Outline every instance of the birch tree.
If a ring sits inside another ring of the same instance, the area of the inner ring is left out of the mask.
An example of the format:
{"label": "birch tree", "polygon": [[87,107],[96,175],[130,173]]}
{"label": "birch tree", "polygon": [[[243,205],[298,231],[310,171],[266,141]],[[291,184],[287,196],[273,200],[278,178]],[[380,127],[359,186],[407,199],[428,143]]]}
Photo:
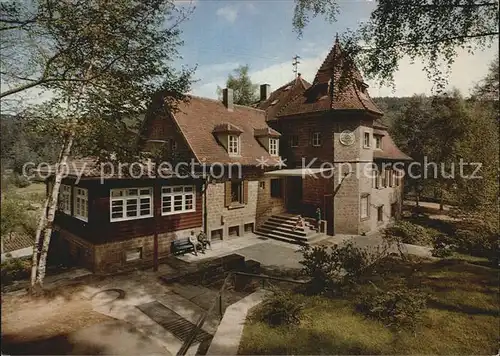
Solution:
{"label": "birch tree", "polygon": [[[40,129],[54,132],[61,145],[59,157],[55,165],[54,182],[40,217],[35,240],[31,281],[33,290],[40,290],[43,286],[47,257],[61,182],[65,164],[75,148],[86,155],[108,159],[113,152],[117,159],[130,161],[135,153],[127,143],[122,142],[127,129],[123,121],[139,117],[144,113],[149,100],[154,93],[164,92],[166,104],[174,107],[179,100],[185,100],[184,92],[188,92],[191,80],[192,69],[186,68],[175,70],[171,62],[178,57],[177,49],[181,45],[179,24],[187,18],[194,8],[176,7],[173,0],[116,0],[112,1],[96,0],[36,0],[29,3],[10,2],[2,3],[0,21],[2,32],[8,33],[8,57],[2,61],[2,71],[11,81],[8,90],[2,93],[2,98],[10,96],[36,86],[46,89],[50,92],[51,99],[43,104],[30,108],[31,116],[36,117]],[[14,62],[6,63],[8,59],[12,61],[22,60],[27,68],[31,62],[38,68],[21,75],[16,69],[20,66]],[[25,51],[25,56],[18,57],[16,49]]]}
{"label": "birch tree", "polygon": [[[397,71],[399,61],[406,56],[413,60],[419,60],[423,62],[429,78],[433,80],[437,90],[443,90],[445,86],[448,70],[461,51],[472,52],[486,48],[497,42],[499,35],[499,0],[380,0],[370,5],[368,1],[364,6],[374,6],[370,18],[362,23],[354,32],[348,33],[344,36],[344,42],[351,55],[357,57],[358,64],[369,79],[374,79],[381,83],[393,84],[393,74]],[[311,19],[317,16],[325,17],[333,23],[341,13],[340,0],[295,0],[293,27],[300,37]]]}

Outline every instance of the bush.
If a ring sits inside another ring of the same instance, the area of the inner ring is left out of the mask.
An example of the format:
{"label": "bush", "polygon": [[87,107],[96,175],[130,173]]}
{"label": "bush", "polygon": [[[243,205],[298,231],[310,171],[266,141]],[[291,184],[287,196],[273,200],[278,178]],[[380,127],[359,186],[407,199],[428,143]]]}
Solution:
{"label": "bush", "polygon": [[498,267],[500,250],[499,245],[499,231],[482,225],[469,228],[470,229],[460,229],[456,231],[455,237],[456,250],[459,252],[479,257],[487,257],[494,267]]}
{"label": "bush", "polygon": [[290,292],[277,289],[273,289],[272,294],[266,297],[258,310],[258,318],[272,326],[277,326],[287,324],[287,325],[300,323],[304,306],[297,295]]}
{"label": "bush", "polygon": [[21,259],[16,258],[14,259],[10,259],[2,263],[1,264],[1,277],[2,285],[7,285],[11,283],[15,280],[25,279],[29,277],[31,272],[31,260]]}
{"label": "bush", "polygon": [[29,179],[22,175],[15,174],[12,178],[12,182],[16,187],[20,188],[24,188],[30,185],[31,183]]}
{"label": "bush", "polygon": [[386,291],[376,288],[364,292],[358,299],[357,310],[367,316],[380,321],[387,326],[414,329],[420,320],[426,305],[427,296],[419,290],[411,289],[405,286],[399,285],[390,290]]}
{"label": "bush", "polygon": [[432,256],[442,258],[448,257],[452,255],[456,249],[456,247],[452,239],[448,235],[444,234],[440,234],[435,237],[433,244]]}
{"label": "bush", "polygon": [[401,220],[392,225],[388,227],[384,230],[384,234],[386,239],[401,243],[419,245],[432,245],[435,237],[437,235],[437,231],[433,229],[424,227],[420,225],[412,223],[407,221]]}
{"label": "bush", "polygon": [[314,294],[335,293],[341,292],[349,289],[359,283],[365,277],[372,274],[374,271],[375,263],[381,259],[385,254],[381,252],[379,247],[374,251],[370,252],[368,249],[356,247],[352,242],[348,242],[342,246],[335,245],[329,248],[322,246],[316,246],[314,247],[306,246],[302,249],[303,259],[299,262],[303,265],[302,273],[310,278],[309,291]]}

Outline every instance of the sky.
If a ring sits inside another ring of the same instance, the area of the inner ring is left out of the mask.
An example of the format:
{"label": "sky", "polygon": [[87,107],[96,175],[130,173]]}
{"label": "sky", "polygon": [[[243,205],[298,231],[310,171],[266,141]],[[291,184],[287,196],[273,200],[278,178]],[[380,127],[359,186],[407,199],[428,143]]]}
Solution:
{"label": "sky", "polygon": [[[330,23],[321,16],[311,20],[300,39],[293,30],[292,25],[294,2],[289,0],[174,0],[179,7],[195,7],[194,12],[188,20],[181,24],[183,45],[179,49],[182,58],[173,63],[178,69],[182,66],[197,67],[191,93],[195,95],[217,99],[217,86],[224,87],[228,74],[241,65],[249,65],[251,80],[257,84],[271,84],[271,91],[294,79],[292,63],[295,55],[300,55],[299,71],[307,81],[312,82],[316,72],[333,45],[335,34],[356,29],[360,22],[368,19],[376,4],[374,0],[338,0],[340,7],[340,13],[336,22]],[[399,71],[395,73],[395,89],[388,87],[380,87],[377,82],[368,81],[370,96],[411,96],[415,94],[432,95],[432,83],[427,78],[422,63],[411,63],[407,58],[399,63]],[[471,55],[464,51],[460,53],[453,66],[449,81],[449,89],[458,88],[464,95],[468,95],[472,86],[487,74],[489,65],[498,51],[498,43],[492,47]],[[9,100],[17,100],[24,104],[41,102],[51,97],[50,93],[37,88],[25,92],[21,95],[9,98]]]}
{"label": "sky", "polygon": [[[192,87],[192,94],[205,97],[217,98],[216,90],[218,85],[224,87],[228,74],[240,65],[249,65],[251,80],[257,84],[271,84],[271,90],[276,89],[294,78],[292,59],[295,55],[300,55],[299,71],[306,80],[312,82],[315,73],[332,47],[336,32],[341,33],[349,29],[354,30],[360,22],[368,19],[371,12],[375,6],[375,2],[370,0],[340,0],[340,14],[336,23],[330,23],[320,16],[310,21],[300,40],[292,28],[294,4],[293,0],[276,0],[232,1],[194,0],[195,9],[190,19],[182,24],[184,46],[179,49],[183,58],[176,65],[198,66],[194,77],[198,80]],[[412,64],[407,58],[399,63],[399,70],[395,75],[395,89],[388,87],[380,87],[378,83],[367,81],[370,86],[369,90],[370,96],[410,96],[416,94],[432,94],[432,84],[422,69],[424,64],[417,62]],[[490,63],[498,52],[498,44],[491,48],[471,55],[465,51],[461,52],[453,66],[449,81],[450,90],[454,86],[467,96],[474,84],[486,74]],[[189,6],[190,0],[177,0],[180,6]]]}

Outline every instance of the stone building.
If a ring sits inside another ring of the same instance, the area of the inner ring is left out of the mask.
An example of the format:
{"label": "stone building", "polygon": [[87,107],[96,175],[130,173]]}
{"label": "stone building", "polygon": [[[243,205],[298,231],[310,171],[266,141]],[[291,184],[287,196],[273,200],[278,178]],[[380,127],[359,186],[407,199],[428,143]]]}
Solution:
{"label": "stone building", "polygon": [[[351,66],[344,80],[346,58],[337,40],[310,85],[300,76],[271,93],[269,85],[261,85],[259,102],[254,108],[233,104],[232,89],[223,89],[223,101],[191,96],[174,110],[167,109],[168,94],[160,93],[152,100],[139,133],[139,147],[144,152],[153,152],[168,164],[169,177],[158,176],[158,164],[154,166],[156,175],[146,174],[137,178],[110,176],[103,180],[93,160],[73,160],[68,176],[64,178],[55,225],[57,251],[67,251],[72,260],[98,273],[152,261],[155,250],[160,257],[169,255],[172,241],[202,230],[213,240],[230,238],[252,232],[290,242],[309,243],[324,236],[338,234],[367,234],[383,227],[398,216],[401,205],[403,181],[398,172],[410,158],[397,148],[381,120],[383,114],[370,98],[366,85],[355,67]],[[310,219],[311,223],[320,216],[322,222],[313,230],[309,226],[294,228],[298,214]]]}

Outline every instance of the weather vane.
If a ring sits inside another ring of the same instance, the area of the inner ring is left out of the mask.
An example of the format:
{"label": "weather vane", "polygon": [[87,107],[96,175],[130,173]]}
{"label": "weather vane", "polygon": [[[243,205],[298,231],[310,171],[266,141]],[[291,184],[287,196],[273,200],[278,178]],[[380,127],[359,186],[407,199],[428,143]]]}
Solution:
{"label": "weather vane", "polygon": [[300,61],[297,60],[301,58],[301,57],[297,55],[296,54],[293,58],[294,62],[292,63],[293,67],[293,72],[295,73],[295,77],[297,77],[298,73],[298,64],[300,64]]}

